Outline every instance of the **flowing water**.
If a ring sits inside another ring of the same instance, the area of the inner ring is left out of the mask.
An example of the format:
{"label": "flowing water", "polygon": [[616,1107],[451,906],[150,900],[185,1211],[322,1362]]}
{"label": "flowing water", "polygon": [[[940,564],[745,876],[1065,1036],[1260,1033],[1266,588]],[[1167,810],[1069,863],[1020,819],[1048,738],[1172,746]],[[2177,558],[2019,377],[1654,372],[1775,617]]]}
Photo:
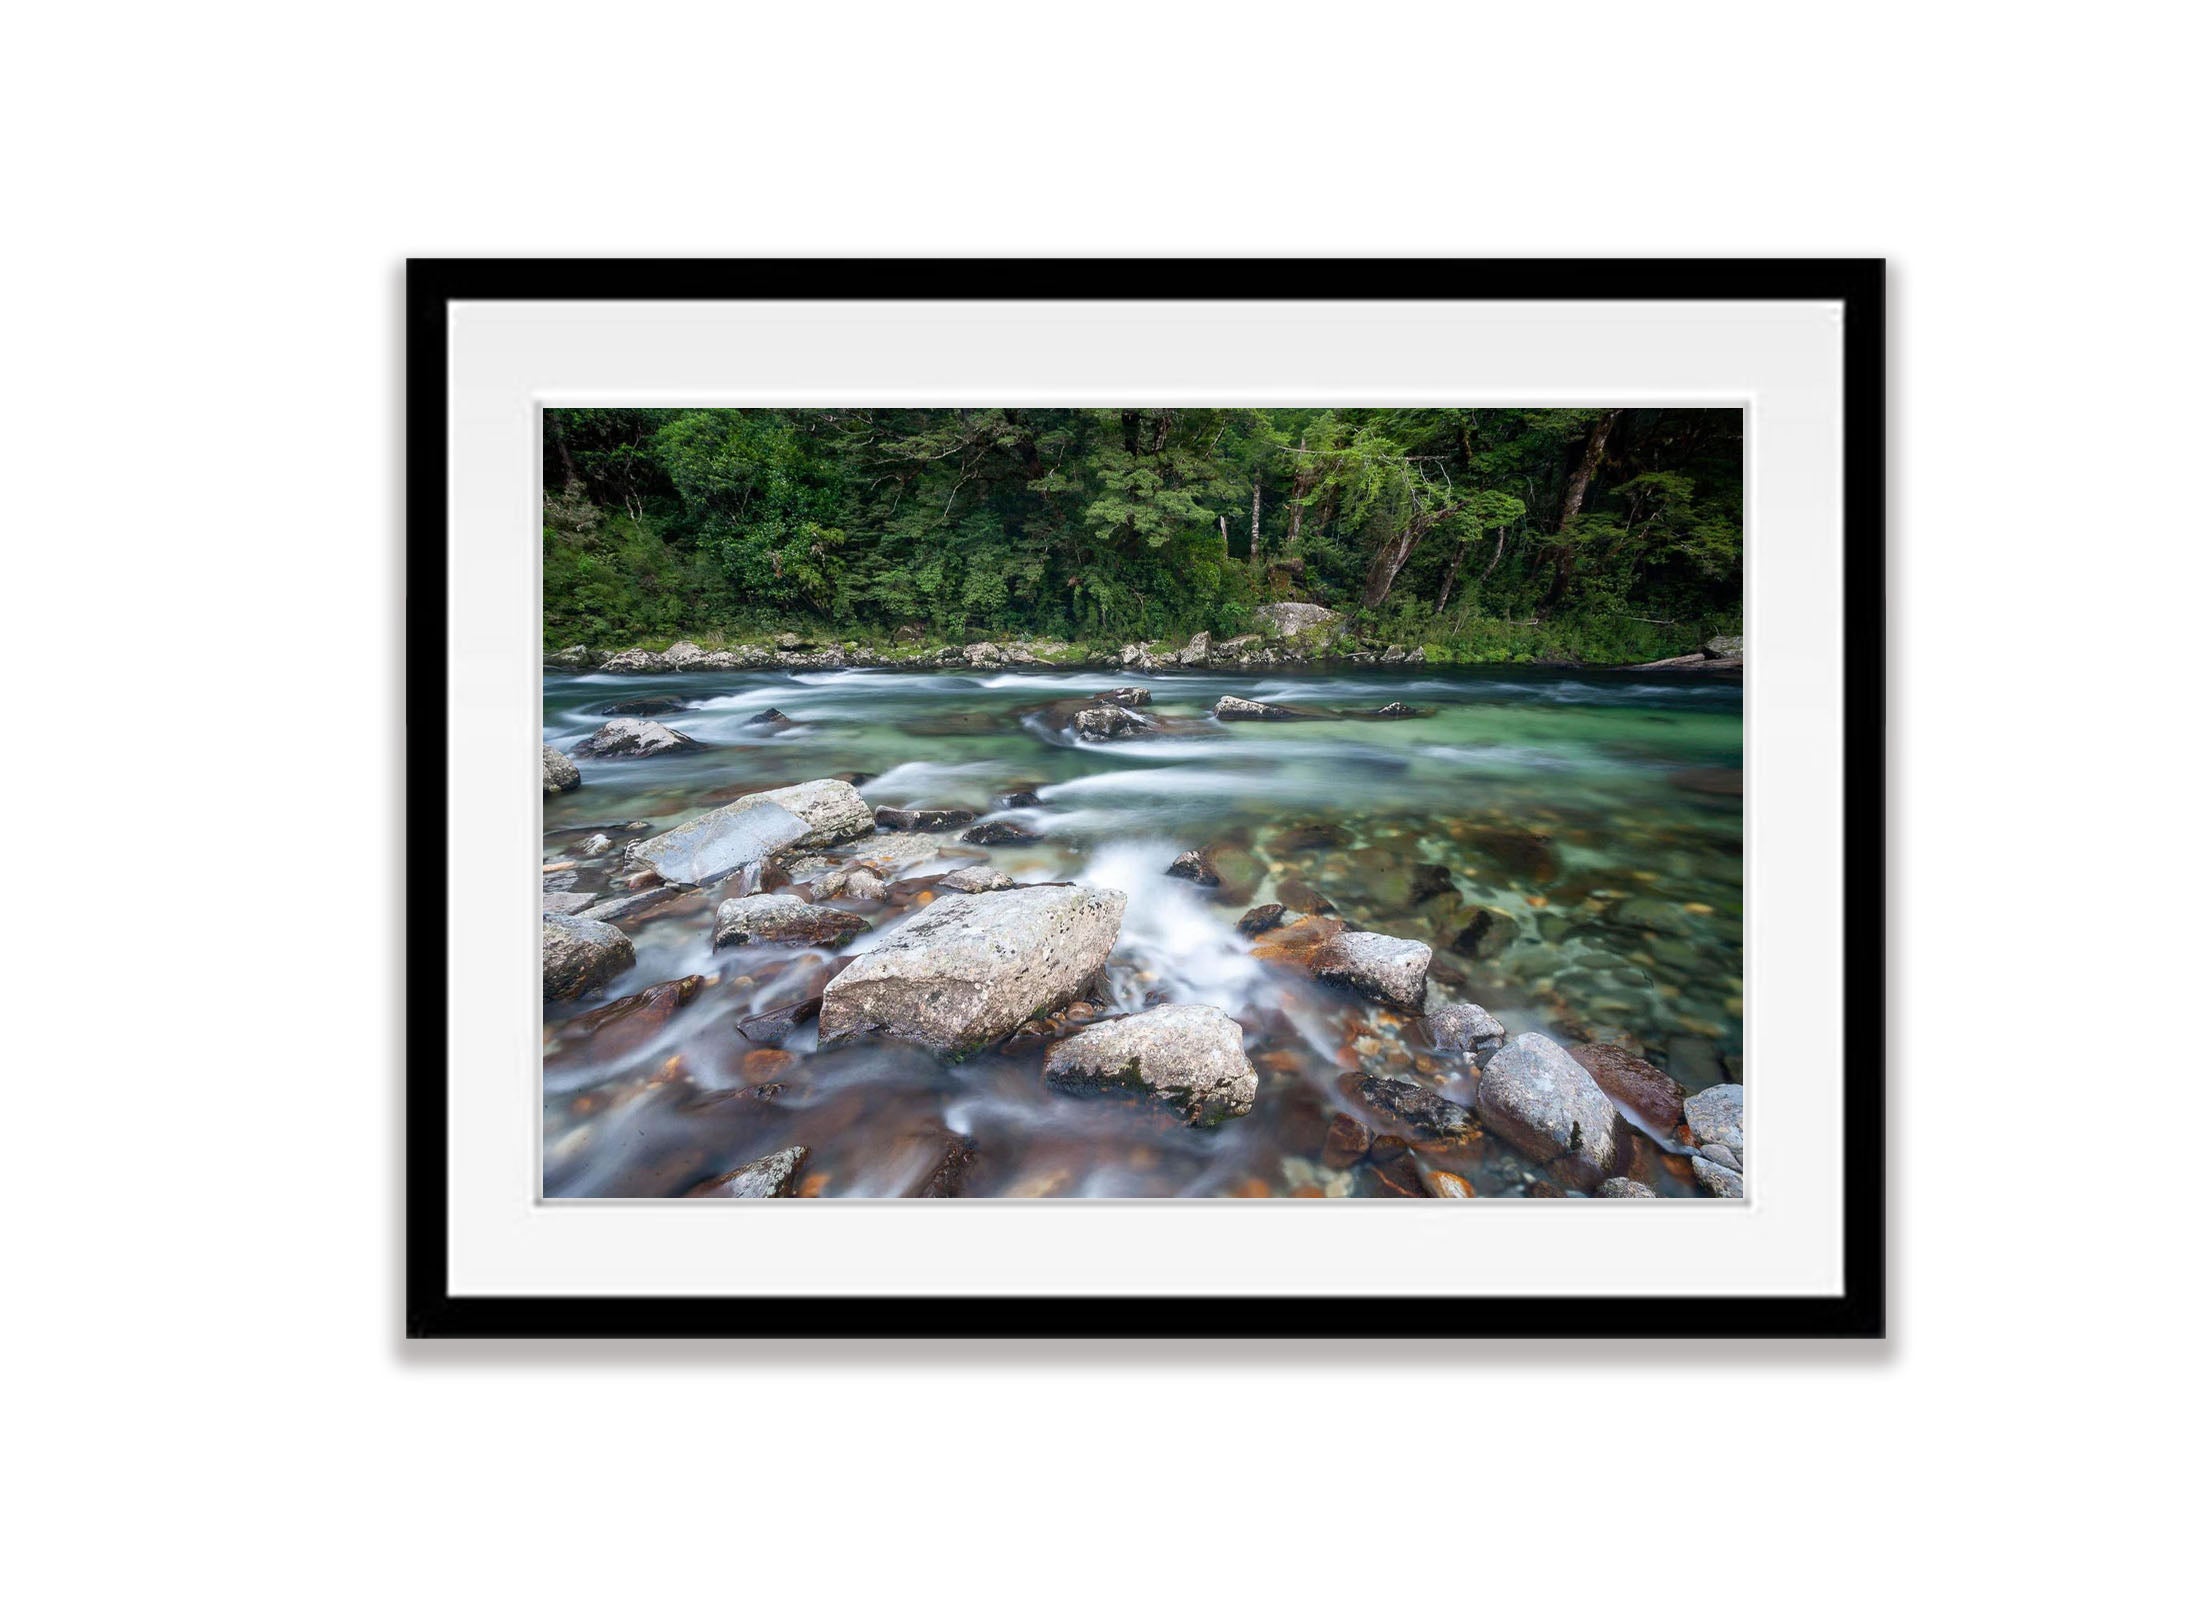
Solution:
{"label": "flowing water", "polygon": [[[1234,923],[1253,904],[1329,902],[1348,925],[1431,943],[1429,1006],[1472,999],[1517,1032],[1617,1043],[1665,1069],[1687,1093],[1741,1076],[1742,910],[1741,685],[1615,672],[1481,669],[1288,673],[820,672],[549,677],[544,738],[563,749],[604,721],[606,706],[661,696],[681,703],[653,716],[707,748],[643,759],[581,761],[582,787],[545,800],[545,886],[600,891],[619,853],[581,854],[591,833],[636,840],[749,792],[823,777],[849,777],[872,805],[958,806],[1035,831],[1037,841],[982,848],[947,833],[897,836],[942,854],[896,867],[888,904],[852,906],[883,931],[943,872],[982,860],[1025,882],[1079,880],[1127,892],[1124,926],[1097,994],[1066,1020],[959,1063],[884,1039],[818,1049],[814,1020],[760,1043],[737,1024],[815,993],[875,932],[836,952],[757,945],[711,950],[712,891],[696,891],[626,923],[638,964],[588,999],[545,1006],[544,1191],[547,1196],[676,1196],[714,1175],[796,1143],[810,1148],[802,1192],[830,1196],[1335,1196],[1384,1192],[1376,1170],[1322,1161],[1342,1071],[1408,1074],[1437,1093],[1471,1104],[1472,1065],[1433,1049],[1417,1022],[1257,952]],[[1252,1113],[1206,1131],[1129,1100],[1072,1098],[1044,1086],[1040,1058],[1063,1025],[1167,1000],[1216,1004],[1241,1023],[1260,1084]],[[1548,1175],[1491,1137],[1417,1153],[1421,1173],[1451,1172],[1483,1196],[1535,1192]],[[1078,743],[1058,729],[1099,689],[1149,687],[1154,733],[1109,743]],[[676,1012],[604,1025],[586,1012],[690,974],[703,980]],[[1685,1162],[1638,1140],[1632,1175],[1670,1194],[1695,1193]],[[1304,712],[1290,722],[1216,722],[1210,709],[1228,693]],[[1224,881],[1206,890],[1164,874],[1179,851],[1205,849]],[[1422,714],[1390,721],[1365,714],[1398,699]],[[1041,804],[1004,809],[1001,797],[1027,789]],[[794,862],[797,883],[829,864]],[[767,708],[790,724],[750,725]]]}

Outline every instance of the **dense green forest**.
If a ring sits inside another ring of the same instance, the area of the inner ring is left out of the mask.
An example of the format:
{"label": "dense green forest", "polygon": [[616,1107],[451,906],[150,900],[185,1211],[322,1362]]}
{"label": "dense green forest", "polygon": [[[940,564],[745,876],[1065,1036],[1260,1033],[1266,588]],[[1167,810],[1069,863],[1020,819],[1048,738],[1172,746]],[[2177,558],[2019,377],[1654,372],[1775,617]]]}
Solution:
{"label": "dense green forest", "polygon": [[1015,636],[1109,643],[1250,631],[1253,608],[1269,600],[1311,600],[1346,612],[1361,639],[1426,645],[1433,660],[1515,659],[1548,652],[1624,661],[1693,648],[1711,633],[1741,631],[1742,412],[1731,409],[815,409],[549,409],[544,459],[544,636],[548,648],[726,641],[792,628],[825,638],[884,641],[919,624],[930,644]]}

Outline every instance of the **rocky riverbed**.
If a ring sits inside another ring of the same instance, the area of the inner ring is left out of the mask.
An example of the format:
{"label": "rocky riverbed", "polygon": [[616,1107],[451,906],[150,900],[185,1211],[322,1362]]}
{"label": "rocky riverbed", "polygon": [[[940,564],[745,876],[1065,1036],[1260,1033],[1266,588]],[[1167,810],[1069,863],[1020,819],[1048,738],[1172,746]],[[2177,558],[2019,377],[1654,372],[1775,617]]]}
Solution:
{"label": "rocky riverbed", "polygon": [[551,1197],[1733,1197],[1743,1195],[1741,688],[1731,675],[1264,662],[1204,639],[1131,671],[964,658],[922,670],[665,659],[553,662],[544,699],[544,1193]]}

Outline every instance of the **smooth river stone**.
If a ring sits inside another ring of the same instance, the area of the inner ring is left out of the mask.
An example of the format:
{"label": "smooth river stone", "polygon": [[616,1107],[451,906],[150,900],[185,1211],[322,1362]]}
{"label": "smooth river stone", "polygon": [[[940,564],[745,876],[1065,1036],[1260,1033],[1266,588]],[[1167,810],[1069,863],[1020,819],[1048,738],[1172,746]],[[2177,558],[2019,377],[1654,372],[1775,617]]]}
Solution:
{"label": "smooth river stone", "polygon": [[785,849],[819,846],[868,832],[873,826],[870,810],[850,784],[837,780],[819,780],[747,796],[670,831],[628,847],[628,859],[651,867],[666,883],[706,884]]}
{"label": "smooth river stone", "polygon": [[1543,1034],[1527,1032],[1499,1049],[1484,1068],[1477,1090],[1476,1109],[1484,1124],[1533,1159],[1593,1169],[1598,1179],[1611,1175],[1616,1162],[1616,1109],[1587,1069],[1556,1041]]}
{"label": "smooth river stone", "polygon": [[602,985],[609,978],[635,965],[636,955],[630,940],[620,931],[603,922],[546,911],[542,918],[542,951],[543,991],[545,999],[572,999]]}

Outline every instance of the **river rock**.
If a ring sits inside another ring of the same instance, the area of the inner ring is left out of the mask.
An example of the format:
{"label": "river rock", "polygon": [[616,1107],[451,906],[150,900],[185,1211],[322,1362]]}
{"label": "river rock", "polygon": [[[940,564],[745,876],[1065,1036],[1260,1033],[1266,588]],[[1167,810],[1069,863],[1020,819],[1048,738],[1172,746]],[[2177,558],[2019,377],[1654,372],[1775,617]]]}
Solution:
{"label": "river rock", "polygon": [[961,827],[976,821],[976,812],[965,808],[919,808],[879,807],[872,812],[876,826],[883,830],[935,832]]}
{"label": "river rock", "polygon": [[581,779],[578,769],[568,757],[544,743],[542,747],[543,761],[543,791],[545,795],[568,792],[580,785]]}
{"label": "river rock", "polygon": [[1179,666],[1190,668],[1199,668],[1208,665],[1212,648],[1211,632],[1203,631],[1194,636],[1177,654]]}
{"label": "river rock", "polygon": [[1426,1198],[1429,1194],[1409,1144],[1398,1136],[1386,1134],[1373,1139],[1367,1159],[1367,1170],[1372,1182],[1372,1192],[1376,1197]]}
{"label": "river rock", "polygon": [[938,887],[966,894],[979,894],[1014,888],[1015,880],[1007,874],[989,866],[972,866],[946,874],[938,880]]}
{"label": "river rock", "polygon": [[611,977],[635,965],[635,950],[627,936],[605,922],[546,911],[542,918],[543,991],[545,999],[573,999],[599,987]]}
{"label": "river rock", "polygon": [[1338,1089],[1379,1118],[1440,1138],[1459,1138],[1471,1133],[1474,1122],[1468,1107],[1445,1098],[1412,1079],[1350,1072],[1338,1078]]}
{"label": "river rock", "polygon": [[1123,647],[1118,659],[1124,670],[1149,672],[1156,670],[1156,663],[1150,644],[1130,643]]}
{"label": "river rock", "polygon": [[1316,604],[1291,602],[1278,602],[1257,607],[1254,613],[1256,620],[1284,639],[1293,639],[1303,634],[1341,620],[1338,613]]}
{"label": "river rock", "polygon": [[1205,852],[1196,849],[1181,852],[1166,870],[1166,876],[1187,881],[1202,887],[1219,887],[1222,879]]}
{"label": "river rock", "polygon": [[1081,740],[1101,742],[1137,734],[1147,727],[1146,721],[1117,704],[1104,704],[1079,710],[1071,719],[1070,726],[1074,735]]}
{"label": "river rock", "polygon": [[703,660],[705,653],[700,647],[691,641],[681,640],[669,647],[662,655],[668,668],[682,671],[690,669]]}
{"label": "river rock", "polygon": [[545,892],[542,898],[543,911],[575,916],[600,898],[594,893],[577,891]]}
{"label": "river rock", "polygon": [[871,812],[855,789],[843,780],[827,779],[752,794],[665,833],[628,847],[628,859],[652,868],[668,883],[704,884],[788,848],[813,848],[869,832],[873,826]]}
{"label": "river rock", "polygon": [[1127,1092],[1142,1095],[1195,1126],[1213,1126],[1251,1110],[1258,1078],[1244,1051],[1241,1026],[1216,1007],[1190,1004],[1165,1004],[1140,1013],[1095,1023],[1048,1048],[1043,1073],[1049,1085],[1072,1093]]}
{"label": "river rock", "polygon": [[1337,1113],[1331,1119],[1320,1157],[1323,1166],[1340,1170],[1353,1166],[1367,1155],[1372,1145],[1373,1135],[1367,1126],[1349,1115]]}
{"label": "river rock", "polygon": [[1425,943],[1368,932],[1349,932],[1336,935],[1315,954],[1309,969],[1316,978],[1349,985],[1363,993],[1407,1010],[1420,1010],[1426,995],[1426,975],[1433,952]]}
{"label": "river rock", "polygon": [[1039,808],[1044,804],[1034,788],[1021,788],[1007,792],[1000,797],[999,809],[1022,809]]}
{"label": "river rock", "polygon": [[1740,635],[1714,636],[1705,643],[1704,654],[1715,659],[1741,661],[1744,653],[1744,636]]}
{"label": "river rock", "polygon": [[613,654],[601,664],[600,670],[611,673],[630,674],[654,673],[666,670],[665,658],[659,653],[640,650],[628,650]]}
{"label": "river rock", "polygon": [[1741,1084],[1720,1084],[1689,1097],[1683,1105],[1683,1115],[1698,1146],[1723,1145],[1732,1151],[1734,1167],[1741,1168],[1744,1156],[1744,1094]]}
{"label": "river rock", "polygon": [[1502,1045],[1506,1035],[1505,1026],[1483,1007],[1469,1003],[1459,1003],[1446,1006],[1428,1014],[1425,1020],[1430,1038],[1438,1050],[1461,1055],[1470,1055],[1485,1048]]}
{"label": "river rock", "polygon": [[1291,720],[1296,714],[1282,707],[1226,694],[1217,700],[1213,713],[1219,720]]}
{"label": "river rock", "polygon": [[776,708],[768,708],[744,720],[743,727],[778,727],[791,726],[794,721]]}
{"label": "river rock", "polygon": [[1419,713],[1415,709],[1402,702],[1394,701],[1378,708],[1369,714],[1377,718],[1396,719],[1416,717]]}
{"label": "river rock", "polygon": [[1035,842],[1040,836],[1012,821],[997,820],[980,824],[965,831],[960,837],[966,842],[989,846],[993,845]]}
{"label": "river rock", "polygon": [[1746,1198],[1746,1187],[1743,1173],[1700,1154],[1691,1158],[1691,1168],[1699,1184],[1717,1198],[1738,1200]]}
{"label": "river rock", "polygon": [[1549,1036],[1528,1032],[1499,1049],[1483,1069],[1477,1092],[1477,1108],[1486,1125],[1535,1161],[1562,1161],[1595,1171],[1598,1180],[1611,1174],[1617,1158],[1615,1134],[1617,1111],[1585,1067]]}
{"label": "river rock", "polygon": [[686,698],[678,696],[645,696],[604,703],[594,708],[595,714],[605,717],[631,717],[656,718],[690,709],[690,703]]}
{"label": "river rock", "polygon": [[785,1198],[792,1194],[796,1180],[810,1153],[805,1146],[790,1147],[701,1183],[687,1192],[690,1198],[737,1199]]}
{"label": "river rock", "polygon": [[1570,1052],[1589,1072],[1601,1089],[1618,1105],[1634,1113],[1644,1127],[1661,1136],[1669,1135],[1683,1117],[1683,1095],[1679,1083],[1647,1061],[1611,1043],[1594,1043],[1571,1046]]}
{"label": "river rock", "polygon": [[752,943],[794,944],[836,946],[869,929],[869,922],[856,914],[815,905],[789,894],[767,894],[727,900],[717,908],[712,939],[714,948]]}
{"label": "river rock", "polygon": [[589,659],[589,652],[585,646],[571,646],[553,653],[546,657],[547,664],[570,670],[578,670],[586,667]]}
{"label": "river rock", "polygon": [[1100,691],[1094,698],[1120,706],[1129,707],[1143,707],[1151,704],[1152,696],[1150,689],[1142,686],[1127,686]]}
{"label": "river rock", "polygon": [[1238,919],[1236,929],[1240,934],[1251,937],[1264,933],[1279,926],[1288,914],[1287,908],[1280,904],[1271,903],[1253,906]]}
{"label": "river rock", "polygon": [[1511,946],[1518,934],[1518,922],[1509,912],[1485,905],[1465,906],[1450,940],[1451,948],[1458,953],[1477,959],[1492,959]]}
{"label": "river rock", "polygon": [[1119,932],[1127,898],[1122,892],[1070,885],[1044,885],[938,898],[897,924],[834,979],[825,991],[819,1037],[827,1042],[863,1031],[878,1031],[950,1054],[964,1053],[1003,1038],[1022,1022],[1052,1011],[1084,990],[1103,967]]}
{"label": "river rock", "polygon": [[1597,1186],[1593,1193],[1599,1198],[1616,1199],[1658,1199],[1656,1190],[1639,1182],[1623,1177],[1615,1177],[1606,1180]]}
{"label": "river rock", "polygon": [[573,754],[597,758],[637,758],[699,748],[698,741],[654,721],[636,718],[616,718],[603,723],[595,733],[573,745]]}

